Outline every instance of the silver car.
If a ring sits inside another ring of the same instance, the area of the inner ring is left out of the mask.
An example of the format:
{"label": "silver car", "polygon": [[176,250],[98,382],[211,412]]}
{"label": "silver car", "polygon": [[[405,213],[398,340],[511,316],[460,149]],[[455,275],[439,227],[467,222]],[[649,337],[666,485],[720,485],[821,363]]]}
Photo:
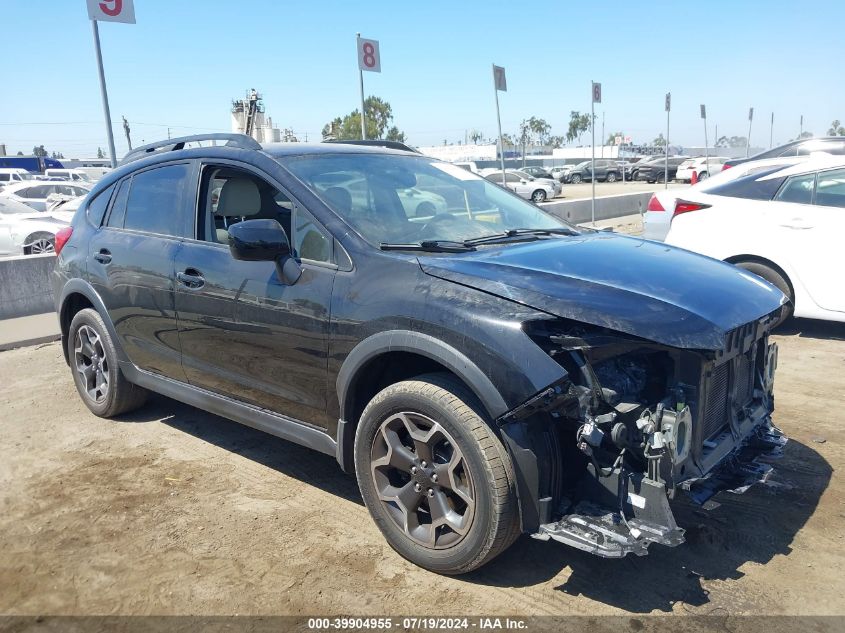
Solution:
{"label": "silver car", "polygon": [[15,200],[0,196],[0,256],[39,254],[54,252],[55,235],[58,230],[69,225],[69,223],[48,213],[35,211],[30,207]]}
{"label": "silver car", "polygon": [[532,179],[536,182],[537,181],[547,183],[553,187],[554,192],[552,197],[555,197],[562,192],[562,187],[560,182],[553,178],[535,176],[527,172],[518,169],[510,170],[505,169],[526,179]]}
{"label": "silver car", "polygon": [[[531,200],[536,203],[543,202],[548,199],[552,198],[556,195],[554,186],[547,182],[536,180],[526,174],[520,175],[511,170],[505,170],[505,182],[504,186],[523,198]],[[483,173],[484,178],[496,184],[502,185],[502,174],[501,170],[490,170]]]}

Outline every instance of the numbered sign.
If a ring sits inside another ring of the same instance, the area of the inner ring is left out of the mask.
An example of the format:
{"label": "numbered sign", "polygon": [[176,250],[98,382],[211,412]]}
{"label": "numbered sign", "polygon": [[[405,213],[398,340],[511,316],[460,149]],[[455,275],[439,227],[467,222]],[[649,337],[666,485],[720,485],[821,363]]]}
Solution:
{"label": "numbered sign", "polygon": [[593,103],[601,103],[601,83],[593,82],[592,85],[592,99]]}
{"label": "numbered sign", "polygon": [[493,65],[493,69],[495,89],[499,91],[507,91],[507,84],[506,79],[505,68]]}
{"label": "numbered sign", "polygon": [[704,104],[701,104],[700,107],[700,118],[705,119],[706,119],[706,108]]}
{"label": "numbered sign", "polygon": [[748,120],[751,121],[753,120],[754,109],[752,106],[749,110]]}
{"label": "numbered sign", "polygon": [[87,0],[88,15],[91,20],[118,22],[135,24],[134,0]]}
{"label": "numbered sign", "polygon": [[366,39],[358,38],[358,57],[359,67],[362,71],[381,72],[379,45],[378,41]]}
{"label": "numbered sign", "polygon": [[666,112],[670,112],[671,108],[671,94],[670,92],[665,94],[665,110]]}

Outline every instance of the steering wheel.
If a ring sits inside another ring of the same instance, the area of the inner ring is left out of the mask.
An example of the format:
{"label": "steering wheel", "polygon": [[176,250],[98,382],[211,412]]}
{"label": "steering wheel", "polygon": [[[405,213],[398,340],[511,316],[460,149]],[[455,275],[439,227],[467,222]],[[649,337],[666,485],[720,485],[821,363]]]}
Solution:
{"label": "steering wheel", "polygon": [[458,218],[448,213],[442,213],[436,215],[422,226],[419,232],[421,234],[425,234],[428,229],[434,225],[444,221],[453,222],[458,221]]}

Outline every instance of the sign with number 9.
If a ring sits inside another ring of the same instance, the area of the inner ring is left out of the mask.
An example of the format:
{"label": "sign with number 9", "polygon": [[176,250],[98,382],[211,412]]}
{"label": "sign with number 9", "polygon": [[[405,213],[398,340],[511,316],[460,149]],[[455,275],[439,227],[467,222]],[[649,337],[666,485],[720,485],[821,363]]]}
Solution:
{"label": "sign with number 9", "polygon": [[105,21],[129,23],[135,24],[134,0],[87,0],[88,15],[90,19],[100,21]]}

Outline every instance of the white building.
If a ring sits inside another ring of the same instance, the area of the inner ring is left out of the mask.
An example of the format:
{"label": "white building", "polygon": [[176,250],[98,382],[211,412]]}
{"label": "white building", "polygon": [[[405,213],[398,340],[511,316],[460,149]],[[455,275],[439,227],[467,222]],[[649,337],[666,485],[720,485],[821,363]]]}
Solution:
{"label": "white building", "polygon": [[251,89],[244,99],[233,100],[231,112],[232,118],[232,132],[237,133],[242,133],[250,136],[260,143],[281,142],[281,130],[273,126],[272,118],[266,115],[262,97],[255,89]]}

